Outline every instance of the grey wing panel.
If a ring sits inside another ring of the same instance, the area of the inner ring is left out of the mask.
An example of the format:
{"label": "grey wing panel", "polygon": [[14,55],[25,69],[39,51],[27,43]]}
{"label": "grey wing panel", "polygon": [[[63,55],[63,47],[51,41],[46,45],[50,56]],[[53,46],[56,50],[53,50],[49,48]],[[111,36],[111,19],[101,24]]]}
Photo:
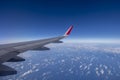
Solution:
{"label": "grey wing panel", "polygon": [[63,38],[65,38],[63,36],[61,37],[51,38],[49,39],[39,40],[27,42],[10,44],[9,46],[5,45],[8,47],[2,48],[0,50],[0,64],[9,60],[12,58],[13,58],[20,53],[25,51],[34,49],[35,48],[41,47],[45,45],[53,42],[58,41]]}
{"label": "grey wing panel", "polygon": [[46,39],[34,42],[34,43],[23,45],[13,47],[20,52],[25,52],[23,51],[31,50],[35,48],[42,47],[47,44],[52,43],[53,43],[60,40],[61,39],[65,37],[63,35],[62,37],[58,37],[54,38]]}

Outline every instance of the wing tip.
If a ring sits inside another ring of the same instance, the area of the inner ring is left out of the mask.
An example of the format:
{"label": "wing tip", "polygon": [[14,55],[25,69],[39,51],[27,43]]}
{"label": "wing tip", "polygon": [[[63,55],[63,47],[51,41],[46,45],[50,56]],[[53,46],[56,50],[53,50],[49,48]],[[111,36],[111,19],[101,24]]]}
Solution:
{"label": "wing tip", "polygon": [[65,33],[64,36],[69,36],[73,28],[73,25],[71,25]]}

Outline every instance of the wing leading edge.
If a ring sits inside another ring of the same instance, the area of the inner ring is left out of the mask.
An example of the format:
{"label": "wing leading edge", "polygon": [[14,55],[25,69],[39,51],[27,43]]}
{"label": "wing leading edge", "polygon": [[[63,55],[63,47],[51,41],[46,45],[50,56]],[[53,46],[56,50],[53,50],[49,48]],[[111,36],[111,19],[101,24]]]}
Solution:
{"label": "wing leading edge", "polygon": [[62,41],[59,41],[62,39],[68,36],[68,34],[69,36],[73,28],[73,26],[70,26],[69,28],[63,36],[55,37],[46,39],[31,41],[24,42],[14,43],[2,45],[0,47],[0,64],[4,62],[9,61],[9,60],[14,58],[19,54],[28,50],[33,50],[38,48],[42,48],[41,49],[45,46],[44,45],[51,43],[62,43]]}

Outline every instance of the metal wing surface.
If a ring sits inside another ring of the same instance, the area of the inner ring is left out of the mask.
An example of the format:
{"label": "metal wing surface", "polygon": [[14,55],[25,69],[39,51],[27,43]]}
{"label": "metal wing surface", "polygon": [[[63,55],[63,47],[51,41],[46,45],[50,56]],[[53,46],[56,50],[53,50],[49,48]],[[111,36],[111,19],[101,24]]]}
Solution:
{"label": "metal wing surface", "polygon": [[0,45],[0,64],[1,64],[12,59],[12,60],[15,59],[20,59],[17,55],[23,52],[30,50],[34,50],[39,48],[41,50],[45,50],[49,49],[43,46],[50,43],[62,43],[62,41],[59,41],[62,39],[68,36],[70,33],[73,27],[74,26],[70,26],[69,28],[63,36],[60,36],[46,39],[38,40],[31,41],[21,42],[16,43],[4,44]]}

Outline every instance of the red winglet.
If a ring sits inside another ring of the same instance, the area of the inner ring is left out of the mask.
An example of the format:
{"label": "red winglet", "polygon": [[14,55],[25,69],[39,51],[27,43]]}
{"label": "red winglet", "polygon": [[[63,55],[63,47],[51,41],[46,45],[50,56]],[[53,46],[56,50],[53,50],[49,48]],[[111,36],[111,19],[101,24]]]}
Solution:
{"label": "red winglet", "polygon": [[70,26],[69,28],[64,35],[65,36],[67,36],[71,33],[73,26]]}

